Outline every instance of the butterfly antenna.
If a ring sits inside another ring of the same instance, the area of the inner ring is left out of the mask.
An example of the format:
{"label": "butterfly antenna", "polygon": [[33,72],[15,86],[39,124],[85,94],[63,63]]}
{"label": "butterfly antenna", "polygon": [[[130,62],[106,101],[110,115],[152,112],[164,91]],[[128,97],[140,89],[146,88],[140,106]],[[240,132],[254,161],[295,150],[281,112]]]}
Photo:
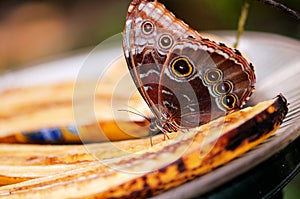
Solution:
{"label": "butterfly antenna", "polygon": [[288,7],[280,3],[273,0],[256,0],[259,1],[267,5],[269,5],[278,9],[289,14],[294,17],[298,19],[299,21],[300,19],[300,13],[291,9]]}
{"label": "butterfly antenna", "polygon": [[144,115],[142,112],[135,108],[131,106],[129,106],[127,107],[142,115]]}
{"label": "butterfly antenna", "polygon": [[145,119],[149,122],[151,122],[151,120],[146,116],[139,112],[135,110],[136,112],[129,110],[121,109],[117,111],[119,111],[128,112],[139,116]]}

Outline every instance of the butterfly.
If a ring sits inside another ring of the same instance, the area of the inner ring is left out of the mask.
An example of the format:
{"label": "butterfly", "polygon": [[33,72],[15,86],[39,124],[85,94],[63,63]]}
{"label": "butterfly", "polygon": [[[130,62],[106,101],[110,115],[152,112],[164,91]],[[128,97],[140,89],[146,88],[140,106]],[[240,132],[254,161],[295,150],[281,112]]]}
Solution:
{"label": "butterfly", "polygon": [[191,28],[181,20],[175,17],[175,15],[166,9],[164,5],[155,0],[133,0],[129,6],[123,36],[123,47],[124,53],[129,70],[133,80],[141,95],[149,107],[154,116],[150,125],[150,131],[159,131],[165,134],[182,129],[187,129],[199,126],[230,112],[243,107],[253,92],[256,79],[253,65],[244,58],[239,51],[228,47],[222,43],[215,42],[202,37],[199,33]]}

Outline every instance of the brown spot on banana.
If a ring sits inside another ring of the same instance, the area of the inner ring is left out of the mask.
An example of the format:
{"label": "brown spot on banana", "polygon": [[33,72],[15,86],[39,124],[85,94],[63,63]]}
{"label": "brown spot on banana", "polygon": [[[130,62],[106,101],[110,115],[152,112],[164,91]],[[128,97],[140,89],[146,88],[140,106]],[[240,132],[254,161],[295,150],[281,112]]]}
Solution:
{"label": "brown spot on banana", "polygon": [[[238,111],[227,116],[225,120],[230,121],[227,125],[210,152],[208,152],[204,158],[201,158],[200,153],[201,147],[196,147],[190,150],[180,158],[174,162],[155,171],[148,173],[141,177],[135,179],[133,185],[132,182],[127,182],[120,186],[111,188],[109,192],[96,194],[97,198],[142,198],[155,195],[159,193],[182,184],[208,172],[217,167],[235,158],[256,146],[273,134],[280,126],[288,111],[286,99],[282,95],[278,95],[275,99],[265,102],[263,102],[252,108]],[[201,131],[198,131],[195,139],[195,143],[202,133]],[[176,143],[177,147],[179,147],[180,143]],[[118,191],[123,190],[122,195]],[[216,122],[220,122],[223,120],[213,121]]]}
{"label": "brown spot on banana", "polygon": [[[54,196],[60,198],[143,198],[153,196],[201,176],[239,156],[259,144],[274,133],[279,127],[287,113],[287,103],[283,96],[279,95],[274,99],[260,103],[252,108],[247,108],[230,114],[223,118],[218,119],[200,127],[191,130],[185,134],[186,138],[178,141],[174,140],[168,140],[165,142],[155,142],[155,145],[141,154],[137,153],[131,158],[126,158],[107,166],[102,165],[97,162],[86,163],[84,167],[57,175],[4,187],[0,187],[0,195],[18,198],[48,198]],[[115,167],[126,168],[126,172],[110,168]],[[165,161],[166,157],[172,157],[175,161]],[[143,139],[140,142],[149,144],[149,139],[146,143]],[[136,171],[146,171],[139,173]]]}

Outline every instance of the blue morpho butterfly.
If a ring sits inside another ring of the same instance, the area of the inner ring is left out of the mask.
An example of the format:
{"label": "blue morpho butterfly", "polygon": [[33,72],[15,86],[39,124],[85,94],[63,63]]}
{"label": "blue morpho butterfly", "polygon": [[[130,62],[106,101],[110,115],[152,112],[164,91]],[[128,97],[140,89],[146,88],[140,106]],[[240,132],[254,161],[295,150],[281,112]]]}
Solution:
{"label": "blue morpho butterfly", "polygon": [[221,43],[202,38],[200,34],[191,28],[164,7],[165,6],[157,1],[139,0],[134,0],[129,6],[123,38],[123,45],[124,53],[130,73],[137,88],[151,110],[154,116],[150,126],[151,132],[160,131],[165,134],[182,129],[192,128],[208,122],[225,114],[233,110],[241,108],[250,97],[254,89],[254,84],[256,80],[253,66],[241,54],[238,50],[232,49]]}

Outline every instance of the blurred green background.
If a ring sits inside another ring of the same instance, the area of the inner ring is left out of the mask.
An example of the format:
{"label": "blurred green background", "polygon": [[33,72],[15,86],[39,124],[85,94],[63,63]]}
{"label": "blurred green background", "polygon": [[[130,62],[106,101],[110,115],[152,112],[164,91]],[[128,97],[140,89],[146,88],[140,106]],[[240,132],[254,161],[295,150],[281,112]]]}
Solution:
{"label": "blurred green background", "polygon": [[[0,72],[4,72],[33,64],[75,50],[96,45],[107,38],[122,31],[124,26],[126,13],[130,0],[42,0],[28,1],[13,0],[9,1],[5,0],[0,0]],[[160,0],[165,4],[167,8],[174,12],[176,16],[182,19],[192,27],[200,31],[215,30],[236,30],[242,4],[242,0]],[[275,33],[298,39],[300,39],[300,22],[287,14],[257,1],[253,0],[250,5],[249,16],[245,28],[251,31],[259,31]],[[284,191],[285,199],[296,199],[300,198],[300,176],[298,175],[287,187]],[[300,0],[281,0],[280,2],[295,10],[300,11]]]}

